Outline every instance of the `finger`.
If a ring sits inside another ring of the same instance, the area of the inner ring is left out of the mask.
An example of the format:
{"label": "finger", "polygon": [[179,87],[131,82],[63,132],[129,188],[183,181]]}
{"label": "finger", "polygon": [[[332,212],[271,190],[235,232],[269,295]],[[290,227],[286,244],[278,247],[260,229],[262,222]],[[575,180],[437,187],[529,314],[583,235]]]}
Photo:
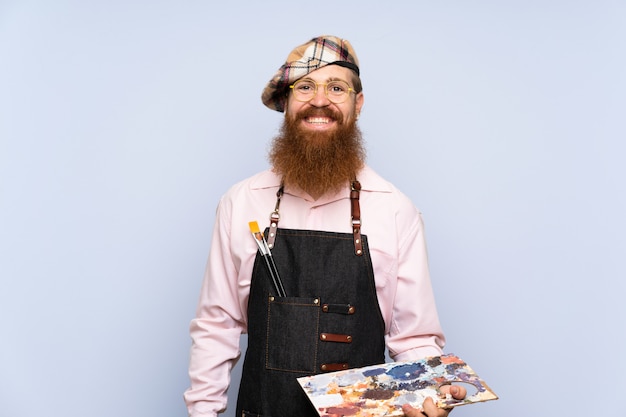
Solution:
{"label": "finger", "polygon": [[438,407],[435,403],[431,397],[425,399],[422,405],[423,412],[429,417],[444,417],[448,415],[448,411]]}
{"label": "finger", "polygon": [[408,404],[404,404],[402,407],[403,413],[404,413],[406,417],[424,417],[424,415],[420,409],[416,408],[413,407]]}
{"label": "finger", "polygon": [[467,390],[465,387],[458,385],[444,385],[439,388],[441,393],[445,394],[449,394],[454,398],[458,400],[465,398],[467,394]]}
{"label": "finger", "polygon": [[465,387],[456,385],[452,385],[450,389],[450,393],[452,397],[459,400],[465,398],[467,394],[467,391]]}

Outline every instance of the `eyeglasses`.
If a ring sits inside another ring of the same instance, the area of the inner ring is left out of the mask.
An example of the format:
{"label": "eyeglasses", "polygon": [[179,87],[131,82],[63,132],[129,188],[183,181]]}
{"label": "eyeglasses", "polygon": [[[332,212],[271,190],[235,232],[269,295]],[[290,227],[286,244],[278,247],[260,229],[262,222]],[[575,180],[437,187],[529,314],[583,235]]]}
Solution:
{"label": "eyeglasses", "polygon": [[315,81],[308,79],[302,79],[289,86],[293,91],[295,100],[302,102],[307,102],[313,99],[316,95],[319,86],[324,86],[324,92],[329,101],[335,104],[339,104],[345,102],[351,92],[357,93],[347,82],[339,80],[332,81],[327,83],[316,83]]}

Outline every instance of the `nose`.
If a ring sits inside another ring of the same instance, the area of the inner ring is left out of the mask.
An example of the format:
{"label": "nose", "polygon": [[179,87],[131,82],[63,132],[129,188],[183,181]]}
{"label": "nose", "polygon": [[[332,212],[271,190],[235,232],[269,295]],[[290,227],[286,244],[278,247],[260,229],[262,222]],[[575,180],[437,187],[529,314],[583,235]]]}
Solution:
{"label": "nose", "polygon": [[317,107],[324,107],[329,105],[330,103],[326,94],[325,85],[318,85],[317,89],[313,98],[309,102],[312,106]]}

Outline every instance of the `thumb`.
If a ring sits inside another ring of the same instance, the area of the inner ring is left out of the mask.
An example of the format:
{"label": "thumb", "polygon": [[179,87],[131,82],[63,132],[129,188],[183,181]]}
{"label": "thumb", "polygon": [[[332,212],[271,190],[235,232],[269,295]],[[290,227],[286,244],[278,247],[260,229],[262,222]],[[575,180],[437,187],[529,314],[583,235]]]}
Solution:
{"label": "thumb", "polygon": [[467,392],[465,388],[461,386],[456,385],[452,385],[450,388],[450,393],[454,399],[461,399],[465,398]]}

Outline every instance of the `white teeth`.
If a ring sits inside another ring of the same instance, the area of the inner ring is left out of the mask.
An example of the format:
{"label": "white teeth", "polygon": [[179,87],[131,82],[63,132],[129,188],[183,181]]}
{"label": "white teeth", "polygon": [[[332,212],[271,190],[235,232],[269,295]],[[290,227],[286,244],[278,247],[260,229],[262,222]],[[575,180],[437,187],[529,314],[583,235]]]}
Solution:
{"label": "white teeth", "polygon": [[325,124],[329,123],[329,119],[325,118],[321,118],[317,117],[319,118],[309,118],[306,120],[310,123],[315,124]]}

